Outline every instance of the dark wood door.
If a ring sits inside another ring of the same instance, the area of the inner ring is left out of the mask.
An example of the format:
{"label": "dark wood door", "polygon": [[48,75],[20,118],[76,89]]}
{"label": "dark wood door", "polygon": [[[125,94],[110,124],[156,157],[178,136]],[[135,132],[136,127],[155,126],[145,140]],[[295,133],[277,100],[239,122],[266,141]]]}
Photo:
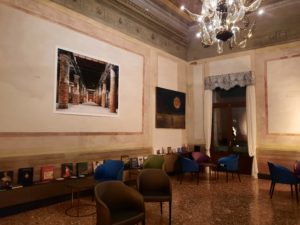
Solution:
{"label": "dark wood door", "polygon": [[226,92],[227,91],[222,90],[218,92],[218,90],[214,93],[213,114],[212,134],[211,149],[211,156],[214,161],[221,157],[234,153],[240,154],[240,160],[239,164],[240,172],[246,174],[251,174],[252,164],[252,157],[249,157],[248,153],[247,138],[246,108],[246,102],[245,89],[241,89],[235,88],[234,90]]}

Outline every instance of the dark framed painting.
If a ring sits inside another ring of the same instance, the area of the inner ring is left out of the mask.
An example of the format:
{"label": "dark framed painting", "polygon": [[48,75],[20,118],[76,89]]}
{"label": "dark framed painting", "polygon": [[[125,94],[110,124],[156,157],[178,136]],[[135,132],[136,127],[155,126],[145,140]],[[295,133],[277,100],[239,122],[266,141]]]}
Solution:
{"label": "dark framed painting", "polygon": [[118,116],[119,78],[119,66],[93,57],[68,50],[60,48],[57,48],[57,60],[56,81],[55,112],[59,113],[101,116]]}
{"label": "dark framed painting", "polygon": [[185,129],[185,105],[186,97],[185,93],[167,89],[164,88],[156,87],[156,128],[166,128],[181,129]]}

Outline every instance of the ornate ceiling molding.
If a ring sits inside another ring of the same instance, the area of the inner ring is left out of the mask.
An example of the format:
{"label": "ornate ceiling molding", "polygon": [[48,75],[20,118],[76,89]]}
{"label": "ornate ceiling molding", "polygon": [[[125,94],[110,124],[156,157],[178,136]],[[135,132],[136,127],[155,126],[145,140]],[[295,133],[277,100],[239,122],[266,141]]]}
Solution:
{"label": "ornate ceiling molding", "polygon": [[150,13],[128,0],[51,0],[51,1],[73,10],[108,26],[148,44],[165,51],[182,59],[186,59],[188,41],[187,40],[184,33],[180,32],[161,22],[156,22]]}
{"label": "ornate ceiling molding", "polygon": [[[194,37],[197,30],[197,26],[186,19],[184,14],[179,12],[178,5],[180,2],[189,0],[107,0],[50,0],[71,9],[139,40],[145,43],[188,61],[217,56],[215,45],[208,48],[203,48],[199,40]],[[266,9],[266,14],[261,18],[257,19],[253,39],[249,40],[248,46],[245,50],[255,49],[263,47],[295,41],[300,39],[300,28],[299,24],[300,16],[300,0],[263,0],[262,7]],[[227,54],[242,51],[241,49],[225,49],[223,54]],[[202,2],[198,2],[199,8]]]}

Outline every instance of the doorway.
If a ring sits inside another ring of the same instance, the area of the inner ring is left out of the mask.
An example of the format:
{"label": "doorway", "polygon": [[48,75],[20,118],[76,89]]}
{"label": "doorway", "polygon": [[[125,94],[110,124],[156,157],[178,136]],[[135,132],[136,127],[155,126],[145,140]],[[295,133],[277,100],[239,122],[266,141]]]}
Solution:
{"label": "doorway", "polygon": [[248,152],[247,134],[246,105],[246,87],[236,86],[228,90],[218,88],[213,91],[213,116],[211,148],[211,156],[214,161],[221,157],[234,153],[240,154],[240,160],[239,164],[240,172],[246,174],[251,174],[252,164],[252,157],[249,157]]}

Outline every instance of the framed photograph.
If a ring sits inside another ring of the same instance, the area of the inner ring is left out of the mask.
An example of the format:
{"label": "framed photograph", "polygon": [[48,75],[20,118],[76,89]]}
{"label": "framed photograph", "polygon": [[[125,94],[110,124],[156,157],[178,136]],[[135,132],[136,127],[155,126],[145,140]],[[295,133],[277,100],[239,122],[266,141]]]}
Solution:
{"label": "framed photograph", "polygon": [[57,48],[57,59],[56,82],[55,89],[56,93],[55,106],[55,112],[59,113],[101,116],[118,116],[119,77],[119,66],[82,54],[72,51],[60,48]]}
{"label": "framed photograph", "polygon": [[18,184],[20,184],[24,186],[28,186],[33,184],[33,171],[34,171],[33,167],[28,167],[30,168],[20,168],[18,171]]}
{"label": "framed photograph", "polygon": [[162,88],[158,87],[156,87],[156,128],[170,128],[185,129],[185,93],[180,92]]}
{"label": "framed photograph", "polygon": [[43,181],[49,181],[54,179],[54,166],[42,166],[40,172],[40,180]]}
{"label": "framed photograph", "polygon": [[13,171],[0,171],[0,181],[1,179],[0,188],[3,189],[8,189],[12,186],[13,182]]}
{"label": "framed photograph", "polygon": [[66,178],[71,178],[69,177],[73,176],[73,164],[71,163],[65,163],[61,165],[61,177]]}
{"label": "framed photograph", "polygon": [[80,163],[76,163],[76,169],[78,178],[79,177],[86,177],[84,176],[88,175],[88,163],[86,162],[78,162]]}

